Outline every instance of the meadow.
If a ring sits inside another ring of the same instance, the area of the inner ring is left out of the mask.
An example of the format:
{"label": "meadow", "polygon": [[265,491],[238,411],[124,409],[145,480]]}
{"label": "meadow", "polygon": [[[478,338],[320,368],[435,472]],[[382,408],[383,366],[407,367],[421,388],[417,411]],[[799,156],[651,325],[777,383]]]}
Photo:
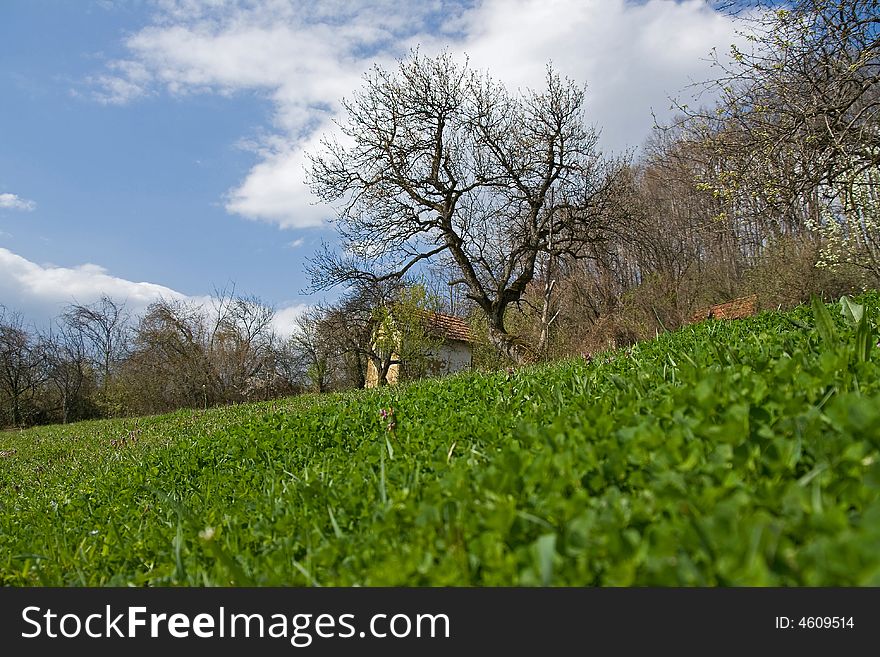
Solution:
{"label": "meadow", "polygon": [[51,426],[0,433],[0,584],[17,586],[388,585],[419,586],[597,585],[718,586],[880,586],[880,372],[876,332],[880,294],[868,293],[854,303],[815,304],[738,321],[707,321],[623,350],[563,362],[494,373],[472,373],[372,391],[292,398],[259,404],[177,412],[168,415]]}

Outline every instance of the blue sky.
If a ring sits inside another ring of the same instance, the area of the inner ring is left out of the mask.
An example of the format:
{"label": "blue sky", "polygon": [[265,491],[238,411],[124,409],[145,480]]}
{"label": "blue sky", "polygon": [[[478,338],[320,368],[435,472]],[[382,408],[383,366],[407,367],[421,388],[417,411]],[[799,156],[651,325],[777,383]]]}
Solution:
{"label": "blue sky", "polygon": [[681,95],[689,82],[710,77],[708,54],[713,47],[724,53],[736,38],[732,22],[699,0],[487,0],[479,2],[340,2],[197,0],[0,0],[0,303],[41,324],[71,301],[88,303],[104,293],[126,300],[136,313],[158,295],[202,298],[233,281],[238,292],[256,295],[280,309],[278,330],[301,308],[318,300],[302,296],[304,260],[332,232],[325,224],[333,209],[315,205],[302,181],[303,156],[331,126],[340,98],[357,87],[361,75],[374,61],[387,66],[416,44],[426,53],[448,49],[513,86],[537,85],[550,58],[561,72],[588,85],[587,113],[602,131],[606,151],[638,146],[650,132],[652,110],[662,117],[668,113],[670,95]]}

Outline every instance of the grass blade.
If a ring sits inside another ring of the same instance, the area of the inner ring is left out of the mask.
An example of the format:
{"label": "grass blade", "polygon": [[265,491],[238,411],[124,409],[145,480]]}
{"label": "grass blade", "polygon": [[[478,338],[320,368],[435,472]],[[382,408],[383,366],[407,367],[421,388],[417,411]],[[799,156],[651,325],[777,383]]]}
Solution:
{"label": "grass blade", "polygon": [[837,339],[833,320],[826,307],[818,297],[814,296],[811,300],[811,304],[817,329],[823,341],[829,345],[833,345]]}

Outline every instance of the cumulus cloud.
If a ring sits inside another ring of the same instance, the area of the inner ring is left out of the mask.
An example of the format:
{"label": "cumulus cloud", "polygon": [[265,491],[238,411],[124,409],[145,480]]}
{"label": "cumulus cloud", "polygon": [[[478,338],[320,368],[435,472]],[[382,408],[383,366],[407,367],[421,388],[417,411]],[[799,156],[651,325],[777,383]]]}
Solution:
{"label": "cumulus cloud", "polygon": [[228,212],[292,229],[320,225],[333,211],[317,205],[303,182],[305,155],[329,126],[341,99],[359,86],[361,75],[375,62],[386,66],[415,45],[430,53],[444,48],[469,57],[471,64],[514,86],[541,86],[549,60],[560,73],[588,84],[588,115],[602,131],[602,147],[617,151],[640,144],[651,130],[653,110],[661,120],[669,114],[669,96],[679,94],[689,83],[710,77],[709,52],[714,48],[724,51],[737,39],[731,19],[712,10],[704,0],[484,0],[466,4],[449,0],[407,3],[384,0],[356,2],[317,2],[161,0],[153,23],[127,38],[128,58],[110,63],[106,71],[92,79],[101,102],[124,103],[161,90],[174,94],[209,93],[230,94],[245,90],[264,94],[274,107],[272,134],[256,146],[257,163],[225,199]]}
{"label": "cumulus cloud", "polygon": [[8,308],[20,311],[37,323],[44,323],[57,314],[64,306],[73,302],[90,304],[105,294],[119,301],[125,301],[129,310],[136,313],[141,311],[150,303],[161,297],[168,299],[183,299],[184,295],[170,288],[153,283],[129,281],[109,274],[106,269],[98,265],[88,263],[73,267],[62,267],[49,264],[43,265],[31,261],[4,248],[0,248],[0,298]]}
{"label": "cumulus cloud", "polygon": [[33,211],[36,207],[36,203],[33,201],[21,198],[15,194],[9,193],[0,193],[0,209],[27,211]]}
{"label": "cumulus cloud", "polygon": [[106,72],[90,79],[99,102],[122,104],[162,89],[176,95],[199,93],[230,94],[244,90],[262,93],[274,104],[273,133],[257,146],[259,161],[242,182],[227,194],[226,208],[229,212],[290,228],[318,226],[331,212],[317,206],[303,182],[304,155],[337,109],[340,98],[357,86],[359,77],[373,59],[388,51],[399,55],[402,41],[415,30],[424,29],[432,7],[421,3],[374,2],[370,3],[238,2],[215,3],[176,1],[159,3],[162,10],[153,24],[132,35],[124,42],[132,57],[110,63]]}
{"label": "cumulus cloud", "polygon": [[283,339],[288,338],[293,332],[296,319],[309,310],[310,306],[306,304],[293,304],[284,306],[277,310],[271,325],[276,334]]}
{"label": "cumulus cloud", "polygon": [[[133,316],[143,313],[149,304],[160,299],[188,301],[207,308],[211,307],[210,295],[189,296],[166,286],[148,282],[135,282],[111,275],[104,267],[89,263],[71,267],[35,263],[0,246],[0,299],[9,310],[21,311],[27,320],[44,327],[70,303],[88,304],[97,301],[103,294],[124,303]],[[280,336],[287,337],[291,332],[295,318],[309,307],[303,304],[294,303],[280,307],[271,325]]]}
{"label": "cumulus cloud", "polygon": [[[662,119],[669,116],[670,97],[689,93],[688,87],[711,77],[710,53],[714,47],[723,52],[740,39],[730,18],[713,10],[702,0],[650,0],[641,4],[622,0],[487,0],[461,16],[460,28],[465,35],[460,46],[475,67],[485,69],[511,86],[532,87],[542,85],[548,61],[562,74],[587,84],[587,116],[602,132],[602,148],[619,151],[638,146],[648,135],[653,124],[652,110]],[[435,50],[445,44],[435,39],[430,43]]]}
{"label": "cumulus cloud", "polygon": [[[303,228],[320,226],[328,215],[328,208],[317,203],[304,181],[306,154],[310,149],[317,146],[316,139],[304,143],[294,142],[288,144],[276,139],[271,147],[260,149],[262,161],[254,166],[237,188],[227,194],[225,207],[230,212],[252,219],[267,221],[283,228]],[[321,133],[316,131],[316,137]]]}

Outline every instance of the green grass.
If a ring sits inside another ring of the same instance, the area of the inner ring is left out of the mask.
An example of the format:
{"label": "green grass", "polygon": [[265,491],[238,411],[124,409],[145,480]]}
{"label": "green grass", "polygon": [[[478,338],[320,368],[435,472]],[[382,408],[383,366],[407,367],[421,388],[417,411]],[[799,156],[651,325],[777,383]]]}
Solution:
{"label": "green grass", "polygon": [[[861,327],[840,315],[840,306],[802,308],[785,315],[766,313],[747,321],[703,323],[620,352],[506,373],[470,374],[401,387],[142,418],[57,426],[0,434],[0,585],[880,585],[880,372],[876,333],[880,294],[862,296],[867,311]],[[393,407],[393,429],[379,412]]]}

